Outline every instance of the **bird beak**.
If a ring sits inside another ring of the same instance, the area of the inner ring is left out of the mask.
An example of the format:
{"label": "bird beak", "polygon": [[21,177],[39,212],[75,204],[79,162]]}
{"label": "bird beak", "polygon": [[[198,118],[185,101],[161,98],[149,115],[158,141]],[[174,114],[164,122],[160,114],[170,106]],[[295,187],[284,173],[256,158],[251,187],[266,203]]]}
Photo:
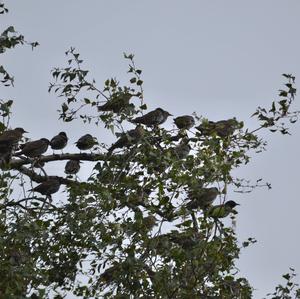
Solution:
{"label": "bird beak", "polygon": [[172,114],[168,113],[169,116],[174,116]]}

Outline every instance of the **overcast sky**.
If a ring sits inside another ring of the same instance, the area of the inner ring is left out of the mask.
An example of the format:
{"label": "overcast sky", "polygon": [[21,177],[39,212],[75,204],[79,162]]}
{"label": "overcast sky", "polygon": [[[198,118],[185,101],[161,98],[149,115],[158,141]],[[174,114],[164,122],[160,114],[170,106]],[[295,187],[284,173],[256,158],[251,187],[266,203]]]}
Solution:
{"label": "overcast sky", "polygon": [[[8,15],[1,17],[1,28],[12,25],[30,40],[39,42],[40,46],[35,50],[22,47],[1,56],[8,71],[15,76],[15,89],[1,88],[1,98],[15,99],[12,127],[21,126],[28,130],[31,138],[50,137],[64,129],[73,141],[88,130],[98,137],[99,141],[112,141],[97,128],[82,126],[81,122],[65,124],[57,120],[60,101],[52,94],[47,93],[51,69],[56,66],[65,66],[66,58],[63,53],[71,46],[76,47],[100,87],[105,79],[115,75],[126,83],[127,62],[122,58],[123,52],[134,53],[137,65],[143,69],[145,99],[150,110],[160,106],[175,115],[189,114],[194,111],[212,120],[226,119],[235,116],[253,129],[257,126],[250,116],[259,105],[269,107],[271,102],[277,99],[277,92],[284,82],[281,73],[293,73],[298,78],[300,71],[299,59],[300,53],[300,4],[299,0],[289,1],[270,0],[234,1],[190,1],[168,0],[76,1],[72,0],[32,1],[8,0],[7,5],[10,10]],[[256,289],[253,298],[261,298],[280,281],[280,277],[292,265],[300,274],[299,203],[299,123],[291,130],[293,135],[289,137],[263,133],[268,142],[268,151],[253,158],[252,163],[240,169],[238,175],[255,180],[261,177],[272,183],[273,189],[269,191],[261,189],[246,195],[230,194],[230,198],[241,204],[237,218],[237,231],[240,242],[251,236],[258,240],[257,244],[243,251],[238,267]],[[171,119],[166,125],[171,125]]]}

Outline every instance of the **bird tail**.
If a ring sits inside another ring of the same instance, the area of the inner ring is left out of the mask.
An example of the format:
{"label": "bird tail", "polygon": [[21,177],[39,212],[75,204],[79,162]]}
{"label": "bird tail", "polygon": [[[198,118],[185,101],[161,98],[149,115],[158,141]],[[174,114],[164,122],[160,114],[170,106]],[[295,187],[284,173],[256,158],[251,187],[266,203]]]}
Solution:
{"label": "bird tail", "polygon": [[136,124],[138,124],[140,120],[140,117],[137,118],[129,120],[129,122]]}

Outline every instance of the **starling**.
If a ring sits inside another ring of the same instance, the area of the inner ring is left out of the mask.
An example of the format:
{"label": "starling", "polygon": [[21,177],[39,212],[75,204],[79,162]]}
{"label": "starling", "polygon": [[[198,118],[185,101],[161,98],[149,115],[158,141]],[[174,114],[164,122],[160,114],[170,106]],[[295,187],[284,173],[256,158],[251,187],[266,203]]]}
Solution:
{"label": "starling", "polygon": [[58,179],[53,178],[49,178],[49,179],[43,182],[37,186],[32,189],[28,190],[31,191],[37,192],[43,195],[49,196],[54,193],[55,193],[59,190],[60,186],[60,183]]}
{"label": "starling", "polygon": [[20,140],[22,137],[23,133],[28,133],[22,128],[14,128],[16,129],[4,131],[0,136],[0,163],[9,163],[10,160],[15,146]]}
{"label": "starling", "polygon": [[47,151],[50,141],[49,140],[45,138],[41,138],[41,139],[34,141],[28,142],[22,145],[21,148],[22,149],[21,151],[16,154],[18,155],[24,155],[31,158],[38,157],[40,156]]}
{"label": "starling", "polygon": [[22,137],[23,133],[28,133],[22,128],[14,128],[16,129],[4,131],[0,136],[0,146],[12,146],[18,143]]}
{"label": "starling", "polygon": [[175,155],[178,159],[185,159],[188,155],[191,149],[191,147],[188,143],[188,140],[184,139],[174,148],[173,147],[173,151]]}
{"label": "starling", "polygon": [[132,95],[129,93],[120,93],[112,96],[110,100],[109,100],[103,105],[102,106],[98,106],[98,111],[111,111],[115,113],[119,113],[125,108],[129,105],[129,100],[131,99]]}
{"label": "starling", "polygon": [[140,117],[134,118],[136,119],[131,120],[131,122],[139,124],[143,124],[147,126],[152,126],[159,125],[163,123],[167,120],[168,116],[171,116],[172,114],[160,108],[158,108]]}
{"label": "starling", "polygon": [[87,134],[79,138],[77,142],[75,143],[78,148],[78,149],[82,150],[86,150],[90,149],[96,144],[97,144],[96,138],[89,134]]}
{"label": "starling", "polygon": [[195,125],[195,121],[193,117],[189,115],[185,115],[175,118],[174,121],[175,125],[179,128],[177,129],[187,129],[187,130],[191,128]]}
{"label": "starling", "polygon": [[80,160],[70,160],[66,163],[65,168],[65,173],[71,175],[78,173],[80,169]]}
{"label": "starling", "polygon": [[215,122],[211,121],[207,122],[209,123],[204,123],[197,127],[195,128],[197,129],[204,135],[210,135],[214,133],[221,137],[226,137],[232,135],[234,132],[238,127],[238,122],[233,118],[234,119],[223,120]]}
{"label": "starling", "polygon": [[68,138],[65,132],[60,132],[60,133],[52,138],[50,142],[50,145],[53,150],[60,150],[64,148],[67,144],[68,140]]}
{"label": "starling", "polygon": [[176,231],[174,231],[171,233],[166,234],[166,235],[170,241],[181,246],[184,249],[190,249],[200,243],[200,240],[199,235],[187,233],[180,233]]}
{"label": "starling", "polygon": [[112,281],[117,279],[119,276],[119,272],[121,268],[121,265],[116,263],[114,265],[106,269],[100,276],[100,281],[108,282],[112,282]]}
{"label": "starling", "polygon": [[119,139],[109,148],[108,153],[111,154],[113,150],[117,148],[121,148],[129,146],[132,144],[136,144],[144,135],[145,131],[141,126],[138,126],[134,129],[133,129],[121,134]]}
{"label": "starling", "polygon": [[216,198],[219,193],[219,191],[216,187],[212,187],[210,188],[191,188],[191,189],[188,193],[189,197],[188,197],[191,201],[187,204],[187,208],[190,209],[204,208],[208,208],[213,202]]}
{"label": "starling", "polygon": [[150,215],[144,218],[143,219],[143,225],[147,230],[151,230],[156,224],[157,219],[152,215]]}
{"label": "starling", "polygon": [[231,200],[224,203],[224,204],[213,206],[208,210],[207,216],[210,217],[217,219],[219,218],[223,218],[227,217],[230,213],[234,212],[237,213],[233,210],[235,206],[239,205],[239,204]]}
{"label": "starling", "polygon": [[238,127],[238,121],[237,123],[236,119],[229,119],[227,120],[222,120],[215,123],[215,129],[217,133],[220,137],[224,137],[232,135],[234,132]]}
{"label": "starling", "polygon": [[4,144],[0,145],[0,164],[5,163],[5,164],[10,162],[10,161],[12,157],[12,153],[14,148],[13,145],[2,145]]}

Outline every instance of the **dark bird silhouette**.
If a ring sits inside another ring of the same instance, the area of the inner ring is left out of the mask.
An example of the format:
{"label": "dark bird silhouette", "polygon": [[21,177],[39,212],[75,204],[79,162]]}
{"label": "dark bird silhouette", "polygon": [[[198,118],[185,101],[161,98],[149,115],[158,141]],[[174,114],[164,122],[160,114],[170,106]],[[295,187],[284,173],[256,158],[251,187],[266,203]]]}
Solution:
{"label": "dark bird silhouette", "polygon": [[60,132],[59,134],[53,137],[50,141],[50,145],[53,150],[61,150],[67,145],[68,139],[68,138],[65,132]]}
{"label": "dark bird silhouette", "polygon": [[32,189],[28,190],[31,191],[37,192],[43,195],[50,196],[50,195],[55,193],[59,190],[60,186],[60,183],[58,179],[53,178],[49,178],[49,179],[43,182]]}
{"label": "dark bird silhouette", "polygon": [[92,148],[95,144],[99,144],[98,143],[96,140],[96,138],[89,134],[86,134],[79,138],[77,142],[75,143],[78,148],[78,149],[83,150],[88,150]]}
{"label": "dark bird silhouette", "polygon": [[191,146],[188,144],[189,140],[187,139],[183,139],[177,146],[173,148],[173,151],[175,155],[178,159],[185,159],[188,155],[191,149]]}
{"label": "dark bird silhouette", "polygon": [[9,163],[10,159],[11,159],[14,148],[21,139],[24,133],[28,133],[22,128],[19,128],[19,127],[12,130],[7,130],[3,132],[0,136],[0,163]]}
{"label": "dark bird silhouette", "polygon": [[191,128],[195,125],[195,121],[193,117],[189,115],[185,115],[177,117],[174,120],[174,122],[178,129],[187,129],[187,130]]}
{"label": "dark bird silhouette", "polygon": [[98,111],[105,111],[103,112],[111,111],[115,113],[118,113],[129,105],[129,102],[132,96],[130,93],[126,93],[122,92],[124,93],[118,93],[113,95],[110,100],[107,101],[104,105],[100,106],[98,106]]}
{"label": "dark bird silhouette", "polygon": [[140,117],[134,118],[136,119],[131,120],[131,122],[139,124],[143,124],[147,126],[152,126],[159,125],[163,123],[167,120],[168,116],[171,116],[172,114],[160,108],[158,108]]}
{"label": "dark bird silhouette", "polygon": [[227,217],[230,213],[235,212],[236,214],[236,211],[234,211],[234,206],[235,208],[239,204],[231,200],[224,203],[224,204],[213,206],[208,210],[207,216],[210,217],[215,218],[213,219],[223,218]]}
{"label": "dark bird silhouette", "polygon": [[196,186],[192,188],[191,187],[188,193],[188,197],[191,201],[186,205],[188,209],[192,209],[203,208],[201,209],[207,208],[211,205],[216,198],[219,193],[219,191],[216,187],[206,188],[198,187]]}
{"label": "dark bird silhouette", "polygon": [[156,224],[157,223],[157,219],[152,215],[150,215],[148,216],[144,218],[143,218],[142,222],[143,220],[143,225],[147,230],[151,230]]}
{"label": "dark bird silhouette", "polygon": [[111,154],[112,153],[114,149],[119,148],[127,147],[133,144],[135,144],[137,143],[143,138],[145,131],[142,127],[143,126],[138,126],[134,129],[130,130],[125,133],[121,133],[120,138],[109,148],[108,153],[109,154]]}
{"label": "dark bird silhouette", "polygon": [[238,128],[238,124],[237,120],[234,118],[232,119],[216,121],[218,122],[209,121],[208,123],[203,123],[197,127],[195,128],[198,130],[205,136],[210,135],[214,133],[221,137],[226,137],[232,135],[237,128]]}
{"label": "dark bird silhouette", "polygon": [[195,246],[201,242],[200,235],[199,233],[192,233],[194,234],[184,232],[181,233],[174,231],[173,232],[162,235],[161,236],[165,237],[170,241],[181,246],[184,249],[190,249]]}
{"label": "dark bird silhouette", "polygon": [[3,132],[2,133],[0,136],[0,146],[12,146],[18,143],[21,139],[24,133],[28,133],[22,128],[19,128],[19,127],[12,130],[8,130]]}
{"label": "dark bird silhouette", "polygon": [[80,160],[70,160],[66,163],[65,168],[65,173],[71,175],[78,173],[80,169],[80,162],[81,164]]}
{"label": "dark bird silhouette", "polygon": [[12,153],[14,149],[13,145],[2,145],[4,144],[0,145],[0,165],[4,164],[9,163],[12,157]]}
{"label": "dark bird silhouette", "polygon": [[40,156],[47,151],[50,142],[49,140],[45,138],[41,138],[41,139],[35,141],[31,141],[24,144],[20,146],[21,149],[22,150],[15,155],[24,155],[31,158],[39,157]]}

